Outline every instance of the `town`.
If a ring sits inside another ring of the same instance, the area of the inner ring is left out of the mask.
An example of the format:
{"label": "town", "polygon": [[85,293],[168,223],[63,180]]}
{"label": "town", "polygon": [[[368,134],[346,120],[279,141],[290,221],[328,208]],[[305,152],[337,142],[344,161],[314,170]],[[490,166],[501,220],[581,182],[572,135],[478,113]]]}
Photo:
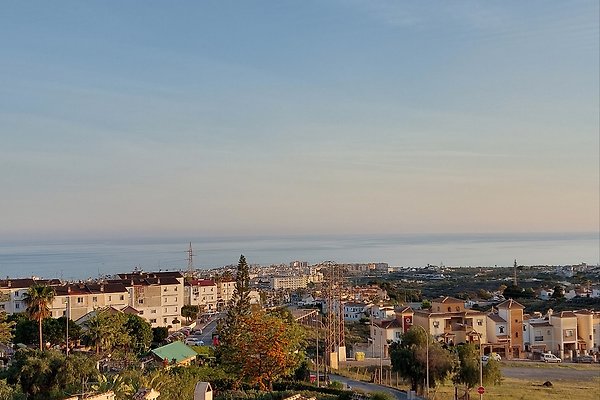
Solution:
{"label": "town", "polygon": [[[306,353],[314,362],[310,368],[310,381],[329,380],[321,371],[333,372],[357,365],[373,365],[375,369],[368,378],[372,383],[385,384],[384,374],[391,374],[389,367],[394,352],[409,332],[420,329],[435,343],[446,348],[466,344],[476,345],[481,358],[480,368],[492,358],[496,361],[523,360],[553,362],[597,362],[600,352],[600,267],[583,264],[567,266],[518,266],[516,259],[513,266],[492,268],[433,266],[418,268],[390,267],[387,263],[339,264],[328,262],[312,265],[302,261],[267,266],[247,265],[247,302],[256,310],[286,310],[293,319],[293,323],[316,332],[316,338],[308,339]],[[153,363],[159,367],[214,364],[215,354],[224,333],[218,328],[235,302],[240,290],[239,265],[207,270],[193,268],[193,251],[190,243],[188,268],[147,272],[140,270],[90,281],[64,282],[58,279],[20,278],[0,280],[0,309],[19,342],[0,344],[0,368],[9,369],[14,360],[16,345],[36,347],[38,338],[41,350],[54,348],[67,354],[92,351],[94,346],[82,339],[101,315],[120,315],[145,321],[152,333],[146,344],[151,351],[138,361],[146,366]],[[37,337],[35,323],[28,334],[23,334],[24,320],[18,316],[31,315],[32,288],[46,288],[53,294],[49,297],[47,319],[63,320],[62,334],[50,334],[50,322],[40,320],[39,334],[44,334],[45,342]],[[110,357],[109,346],[104,345],[100,336],[95,343],[99,367],[112,371],[124,370],[130,364]],[[152,388],[142,388],[145,398],[153,398],[161,392]],[[419,382],[411,388],[423,395],[423,385]],[[318,343],[321,334],[322,347]]]}

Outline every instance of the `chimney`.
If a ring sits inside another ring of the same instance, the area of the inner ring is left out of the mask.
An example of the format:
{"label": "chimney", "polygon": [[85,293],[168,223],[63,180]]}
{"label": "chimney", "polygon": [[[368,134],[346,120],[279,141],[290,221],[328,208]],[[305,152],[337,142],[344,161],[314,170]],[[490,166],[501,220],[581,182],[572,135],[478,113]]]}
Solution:
{"label": "chimney", "polygon": [[104,292],[104,284],[101,284],[100,287],[100,291],[103,292]]}

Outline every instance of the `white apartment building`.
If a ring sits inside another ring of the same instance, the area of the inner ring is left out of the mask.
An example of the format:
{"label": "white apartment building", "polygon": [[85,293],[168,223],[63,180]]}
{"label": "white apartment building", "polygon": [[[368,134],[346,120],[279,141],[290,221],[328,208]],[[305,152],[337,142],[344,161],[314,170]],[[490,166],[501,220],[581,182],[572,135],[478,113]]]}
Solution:
{"label": "white apartment building", "polygon": [[55,292],[55,296],[50,306],[51,316],[57,318],[68,315],[71,320],[76,320],[89,313],[99,308],[112,307],[119,310],[125,307],[129,304],[129,293],[126,288],[122,283],[78,283],[52,286]]}
{"label": "white apartment building", "polygon": [[4,311],[9,314],[25,312],[27,306],[24,301],[24,297],[30,286],[37,284],[52,285],[50,286],[62,284],[58,279],[46,280],[27,278],[24,279],[12,279],[0,280],[0,311]]}
{"label": "white apartment building", "polygon": [[126,287],[129,294],[129,305],[140,312],[138,314],[148,321],[152,327],[169,327],[173,329],[178,329],[181,325],[181,308],[183,307],[185,294],[183,282],[184,278],[182,274],[178,272],[155,272],[151,273],[136,272],[129,274],[118,274],[119,280],[109,281],[111,283],[121,283]]}
{"label": "white apartment building", "polygon": [[217,283],[212,280],[204,279],[202,280],[187,280],[184,285],[185,298],[183,303],[186,305],[195,305],[199,306],[200,311],[215,311],[217,308],[217,298],[218,292]]}
{"label": "white apartment building", "polygon": [[308,275],[300,275],[298,276],[279,276],[270,278],[270,288],[273,290],[294,290],[302,288],[306,288],[308,283]]}
{"label": "white apartment building", "polygon": [[235,280],[231,279],[229,280],[223,280],[217,282],[217,309],[220,311],[226,308],[233,296],[235,289]]}

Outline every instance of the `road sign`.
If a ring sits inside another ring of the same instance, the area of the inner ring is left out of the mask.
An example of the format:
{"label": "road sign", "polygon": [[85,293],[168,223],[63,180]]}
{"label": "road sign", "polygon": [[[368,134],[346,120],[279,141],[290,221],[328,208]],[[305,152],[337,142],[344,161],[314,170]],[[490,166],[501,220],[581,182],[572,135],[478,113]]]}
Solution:
{"label": "road sign", "polygon": [[480,386],[477,388],[477,392],[481,395],[485,393],[485,388],[483,386]]}

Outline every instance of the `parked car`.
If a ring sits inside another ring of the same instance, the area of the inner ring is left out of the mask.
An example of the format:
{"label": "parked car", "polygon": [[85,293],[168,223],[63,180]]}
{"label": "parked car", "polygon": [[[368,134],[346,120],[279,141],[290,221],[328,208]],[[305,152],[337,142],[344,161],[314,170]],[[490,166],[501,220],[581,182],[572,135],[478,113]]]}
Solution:
{"label": "parked car", "polygon": [[492,359],[499,362],[500,360],[501,362],[501,357],[499,354],[495,353],[489,353],[491,354],[482,356],[482,361],[485,366],[489,360]]}
{"label": "parked car", "polygon": [[184,342],[186,345],[195,346],[202,346],[204,345],[204,341],[198,338],[195,338],[187,337]]}
{"label": "parked car", "polygon": [[575,357],[575,362],[580,363],[594,363],[594,357],[589,355],[582,355],[576,358]]}
{"label": "parked car", "polygon": [[557,357],[553,354],[549,353],[546,353],[542,354],[542,361],[543,361],[547,363],[561,363],[562,361],[562,359],[558,357]]}

